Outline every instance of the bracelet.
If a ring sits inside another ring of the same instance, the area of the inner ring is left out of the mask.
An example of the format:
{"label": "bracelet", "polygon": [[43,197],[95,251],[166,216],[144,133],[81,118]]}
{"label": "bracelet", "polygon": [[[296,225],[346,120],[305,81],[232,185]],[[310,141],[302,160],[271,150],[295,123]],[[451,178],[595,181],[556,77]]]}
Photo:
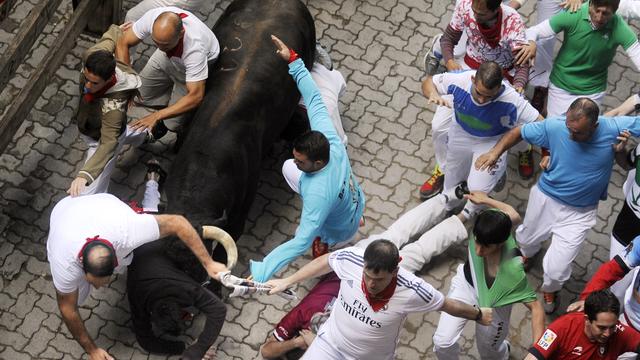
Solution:
{"label": "bracelet", "polygon": [[299,56],[293,49],[289,48],[290,53],[290,57],[289,58],[288,63],[291,63],[299,58]]}
{"label": "bracelet", "polygon": [[478,315],[477,313],[475,320],[476,322],[481,320],[482,318],[482,312],[481,308],[474,305],[475,309],[476,307],[478,311]]}

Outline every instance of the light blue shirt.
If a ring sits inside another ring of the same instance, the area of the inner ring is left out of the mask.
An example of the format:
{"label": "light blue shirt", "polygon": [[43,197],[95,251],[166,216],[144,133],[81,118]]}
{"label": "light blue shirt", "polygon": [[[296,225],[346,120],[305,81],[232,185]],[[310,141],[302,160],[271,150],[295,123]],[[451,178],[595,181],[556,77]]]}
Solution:
{"label": "light blue shirt", "polygon": [[255,281],[264,282],[270,279],[273,274],[307,251],[316,236],[320,236],[323,242],[330,245],[349,240],[357,231],[363,213],[365,202],[364,195],[352,172],[345,146],[339,138],[316,85],[301,58],[289,64],[289,72],[297,83],[298,88],[304,99],[312,130],[320,131],[326,136],[330,144],[330,160],[324,168],[314,173],[302,173],[299,184],[300,194],[303,200],[303,207],[300,222],[294,238],[280,245],[265,257],[262,262],[251,261],[250,268]]}
{"label": "light blue shirt", "polygon": [[535,145],[547,148],[551,151],[551,161],[548,169],[543,172],[538,182],[538,186],[541,191],[552,198],[564,204],[575,207],[589,207],[596,206],[600,200],[606,199],[607,191],[615,155],[612,145],[618,143],[617,136],[624,130],[628,130],[634,136],[640,136],[640,117],[600,117],[598,121],[598,127],[590,140],[586,142],[577,142],[570,139],[570,134],[566,126],[565,118],[549,118],[543,121],[522,125],[521,134],[524,140]]}

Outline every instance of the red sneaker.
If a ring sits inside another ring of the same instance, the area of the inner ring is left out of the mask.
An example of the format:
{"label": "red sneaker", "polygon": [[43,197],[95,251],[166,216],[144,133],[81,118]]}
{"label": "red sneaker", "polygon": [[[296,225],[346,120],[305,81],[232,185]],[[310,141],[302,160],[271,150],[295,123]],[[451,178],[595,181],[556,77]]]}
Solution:
{"label": "red sneaker", "polygon": [[556,292],[543,292],[543,307],[546,314],[552,314],[557,308],[559,303],[558,298],[558,293]]}
{"label": "red sneaker", "polygon": [[443,190],[444,180],[444,174],[441,172],[439,167],[437,166],[434,170],[432,174],[419,189],[420,197],[423,201],[428,199],[438,194]]}
{"label": "red sneaker", "polygon": [[523,180],[527,180],[531,178],[534,174],[533,157],[533,153],[531,149],[527,149],[529,150],[523,152],[519,152],[518,156],[519,162],[518,171],[520,176]]}
{"label": "red sneaker", "polygon": [[314,259],[319,257],[329,252],[329,248],[327,244],[321,242],[321,239],[318,235],[314,240],[312,246],[312,255]]}

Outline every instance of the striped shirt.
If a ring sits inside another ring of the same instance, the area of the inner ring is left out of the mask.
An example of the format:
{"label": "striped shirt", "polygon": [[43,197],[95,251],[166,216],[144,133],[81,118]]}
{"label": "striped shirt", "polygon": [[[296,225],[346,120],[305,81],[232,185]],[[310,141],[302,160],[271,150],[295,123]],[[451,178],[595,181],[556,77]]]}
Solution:
{"label": "striped shirt", "polygon": [[396,290],[386,306],[376,313],[372,310],[361,287],[363,272],[363,249],[349,247],[332,253],[329,258],[330,266],[341,280],[340,290],[330,317],[320,330],[318,335],[324,338],[342,354],[345,359],[394,359],[395,349],[399,339],[399,334],[405,319],[409,313],[439,310],[444,302],[444,295],[420,278],[401,268],[399,269]]}

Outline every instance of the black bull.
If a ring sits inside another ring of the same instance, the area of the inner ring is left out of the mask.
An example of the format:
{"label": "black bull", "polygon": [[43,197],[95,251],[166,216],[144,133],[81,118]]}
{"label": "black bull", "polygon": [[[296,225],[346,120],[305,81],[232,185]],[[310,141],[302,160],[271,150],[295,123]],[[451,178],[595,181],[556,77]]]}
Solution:
{"label": "black bull", "polygon": [[[299,96],[296,86],[289,74],[286,62],[277,56],[270,35],[275,34],[301,55],[308,69],[312,65],[315,49],[315,29],[313,20],[305,5],[298,0],[238,0],[231,3],[214,26],[213,31],[219,40],[221,52],[218,61],[210,67],[206,88],[206,96],[191,121],[182,145],[175,159],[166,183],[167,213],[183,214],[199,232],[202,225],[212,224],[222,227],[236,240],[242,234],[247,214],[256,194],[262,157],[284,130],[295,111]],[[186,259],[191,255],[178,250],[177,240],[172,239],[169,252],[182,263],[193,264],[194,259]],[[215,257],[224,262],[224,255],[221,250]],[[201,278],[204,274],[198,270],[194,277]]]}

